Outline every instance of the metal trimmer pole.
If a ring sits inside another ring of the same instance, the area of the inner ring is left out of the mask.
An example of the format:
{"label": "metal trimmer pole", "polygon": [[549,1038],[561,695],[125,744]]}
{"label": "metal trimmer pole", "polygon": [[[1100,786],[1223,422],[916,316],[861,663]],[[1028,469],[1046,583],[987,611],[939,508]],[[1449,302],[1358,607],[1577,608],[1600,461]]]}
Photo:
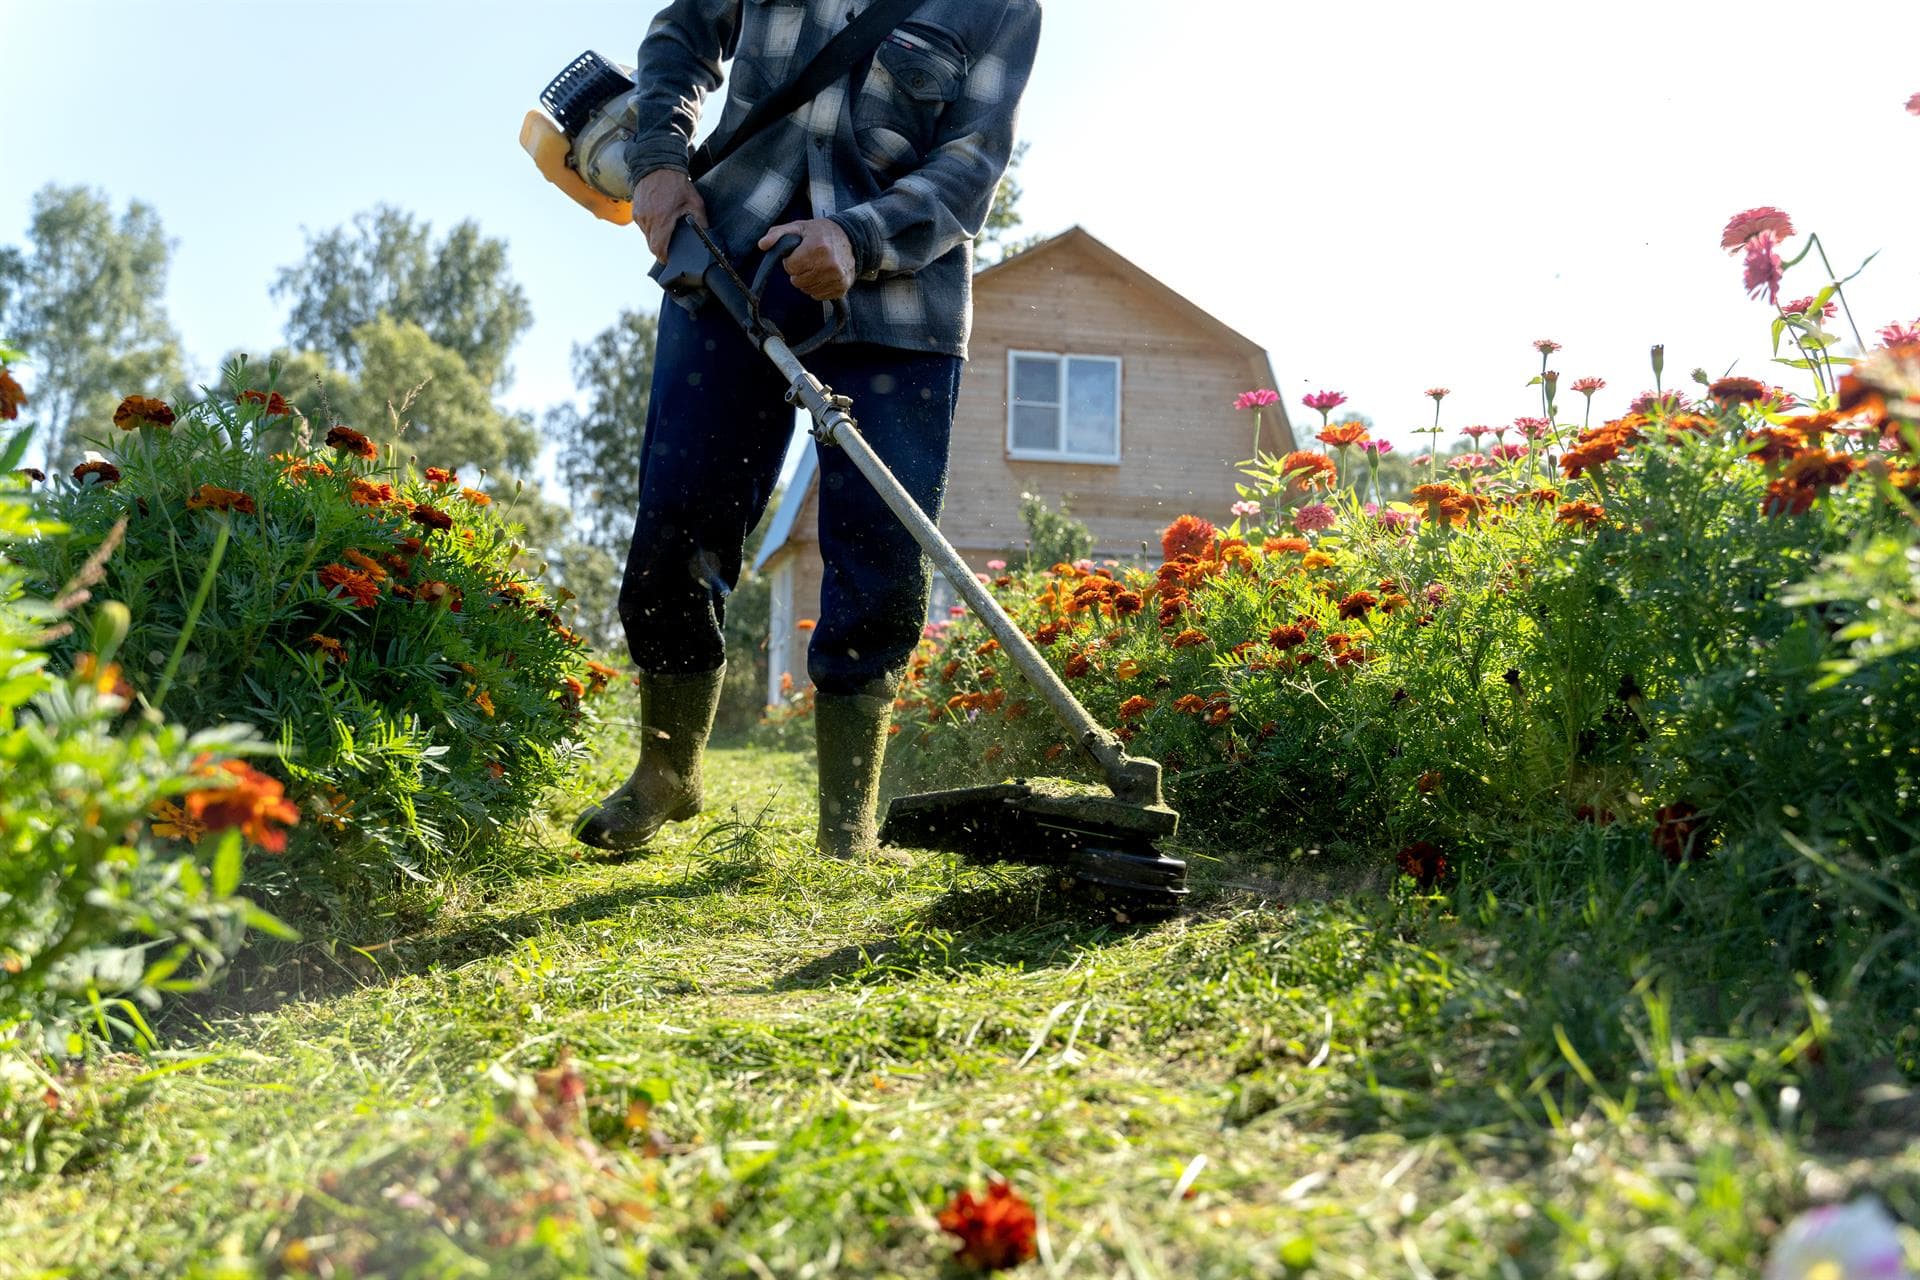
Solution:
{"label": "metal trimmer pole", "polygon": [[811,435],[822,445],[841,448],[940,571],[981,618],[1026,679],[1037,688],[1072,737],[1102,773],[1115,797],[1130,804],[1161,806],[1161,768],[1155,761],[1128,755],[1120,739],[1093,719],[1030,641],[860,434],[846,398],[834,396],[799,360],[781,337],[768,335],[760,345],[789,382],[789,399],[804,408],[812,419]]}

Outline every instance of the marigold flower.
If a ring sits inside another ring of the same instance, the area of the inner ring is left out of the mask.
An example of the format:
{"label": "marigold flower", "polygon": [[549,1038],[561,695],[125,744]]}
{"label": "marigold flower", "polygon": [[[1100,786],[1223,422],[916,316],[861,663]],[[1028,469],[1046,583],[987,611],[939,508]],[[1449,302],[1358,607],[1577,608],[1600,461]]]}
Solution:
{"label": "marigold flower", "polygon": [[1294,537],[1285,537],[1266,541],[1261,549],[1268,555],[1287,554],[1303,554],[1311,550],[1311,543],[1304,538]]}
{"label": "marigold flower", "polygon": [[275,456],[275,461],[282,461],[286,464],[281,473],[283,478],[294,484],[304,484],[308,476],[328,477],[334,474],[330,467],[320,461],[305,461],[285,454]]}
{"label": "marigold flower", "polygon": [[156,802],[149,812],[152,833],[159,838],[184,840],[191,845],[198,845],[206,831],[206,824],[187,814],[181,806],[171,801],[162,800]]}
{"label": "marigold flower", "polygon": [[77,681],[89,685],[102,697],[110,696],[130,701],[133,696],[133,689],[122,677],[122,668],[116,663],[109,663],[102,667],[94,653],[80,654],[72,673]]}
{"label": "marigold flower", "polygon": [[73,479],[86,487],[90,476],[94,485],[98,487],[110,487],[120,482],[122,475],[119,469],[111,463],[97,460],[82,463],[75,467],[72,473]]}
{"label": "marigold flower", "polygon": [[1776,248],[1777,238],[1770,232],[1762,231],[1747,241],[1743,281],[1750,297],[1758,299],[1763,292],[1769,304],[1777,303],[1779,288],[1783,278],[1784,266]]}
{"label": "marigold flower", "polygon": [[32,483],[44,483],[47,478],[43,471],[35,467],[24,467],[17,469],[16,474],[24,477]]}
{"label": "marigold flower", "polygon": [[1335,557],[1328,553],[1316,550],[1308,553],[1302,558],[1302,569],[1309,571],[1330,567],[1336,563]]}
{"label": "marigold flower", "polygon": [[1375,594],[1363,589],[1351,593],[1339,602],[1337,609],[1338,617],[1347,620],[1363,620],[1379,601]]}
{"label": "marigold flower", "polygon": [[327,432],[324,443],[340,451],[370,461],[378,457],[378,449],[367,436],[347,426],[336,424]]}
{"label": "marigold flower", "polygon": [[1283,652],[1304,644],[1308,638],[1307,629],[1296,624],[1283,624],[1269,633],[1269,643],[1276,649]]}
{"label": "marigold flower", "polygon": [[309,636],[307,643],[334,663],[344,663],[347,659],[347,652],[343,643],[336,638],[320,633],[315,633]]}
{"label": "marigold flower", "polygon": [[1325,413],[1347,402],[1347,397],[1342,393],[1330,391],[1320,391],[1303,396],[1302,403],[1306,408]]}
{"label": "marigold flower", "polygon": [[1707,389],[1711,398],[1725,405],[1756,403],[1767,398],[1768,390],[1765,384],[1756,379],[1745,377],[1726,377],[1712,382]]}
{"label": "marigold flower", "polygon": [[1329,446],[1343,448],[1362,443],[1370,437],[1366,425],[1358,421],[1345,421],[1329,425],[1316,435],[1316,439]]}
{"label": "marigold flower", "polygon": [[1436,770],[1423,772],[1416,781],[1416,790],[1422,794],[1430,794],[1439,789],[1444,780],[1444,774]]}
{"label": "marigold flower", "polygon": [[284,853],[288,829],[299,822],[299,810],[285,798],[282,783],[240,761],[230,760],[197,769],[197,777],[219,780],[220,785],[186,792],[180,806],[188,817],[212,832],[238,828],[243,837],[270,853]]}
{"label": "marigold flower", "polygon": [[1171,642],[1171,648],[1178,649],[1196,647],[1210,643],[1210,637],[1203,631],[1196,629],[1189,628],[1178,633]]}
{"label": "marigold flower", "polygon": [[480,490],[469,488],[463,488],[461,492],[463,497],[474,506],[481,507],[489,506],[493,500],[490,495]]}
{"label": "marigold flower", "polygon": [[128,395],[114,411],[112,419],[114,425],[124,431],[132,431],[145,425],[163,429],[170,428],[176,421],[175,411],[164,401],[137,395]]}
{"label": "marigold flower", "polygon": [[1402,848],[1395,859],[1400,871],[1414,880],[1421,889],[1433,889],[1445,881],[1450,874],[1451,866],[1445,854],[1435,845],[1426,841],[1416,841]]}
{"label": "marigold flower", "polygon": [[432,466],[425,468],[425,477],[429,484],[436,486],[445,486],[453,484],[456,479],[456,471]]}
{"label": "marigold flower", "polygon": [[1796,233],[1788,215],[1776,208],[1762,206],[1739,212],[1731,218],[1723,232],[1721,247],[1731,252],[1738,252],[1760,235],[1772,236],[1772,243]]}
{"label": "marigold flower", "polygon": [[1812,488],[1796,484],[1782,477],[1769,484],[1762,501],[1762,512],[1770,517],[1777,517],[1803,514],[1811,508],[1818,495],[1818,491]]}
{"label": "marigold flower", "polygon": [[488,691],[473,686],[474,691],[472,697],[473,704],[488,718],[494,718],[496,714],[496,707]]}
{"label": "marigold flower", "polygon": [[1110,602],[1116,617],[1128,617],[1141,611],[1144,607],[1144,598],[1136,592],[1122,590],[1114,594]]}
{"label": "marigold flower", "polygon": [[319,581],[329,593],[338,592],[343,599],[351,599],[357,608],[369,608],[377,604],[380,590],[376,581],[358,570],[338,563],[332,563],[322,567],[318,572]]}
{"label": "marigold flower", "polygon": [[1660,807],[1655,814],[1657,823],[1652,838],[1655,846],[1669,862],[1677,864],[1687,861],[1697,852],[1702,852],[1707,824],[1696,805],[1686,802],[1677,802]]}
{"label": "marigold flower", "polygon": [[1123,721],[1134,720],[1157,705],[1154,701],[1141,695],[1134,695],[1122,702],[1118,711],[1118,718]]}
{"label": "marigold flower", "polygon": [[1091,653],[1086,649],[1080,649],[1071,654],[1063,665],[1063,672],[1067,678],[1079,678],[1089,673],[1093,666]]}
{"label": "marigold flower", "polygon": [[1598,504],[1584,501],[1576,501],[1563,504],[1557,510],[1556,521],[1574,527],[1589,531],[1595,528],[1604,520],[1605,514],[1604,508]]}
{"label": "marigold flower", "polygon": [[1295,510],[1293,516],[1295,526],[1303,532],[1322,531],[1334,527],[1337,522],[1337,517],[1333,508],[1325,503],[1317,502],[1305,505]]}
{"label": "marigold flower", "polygon": [[376,582],[387,580],[388,574],[386,568],[364,552],[350,548],[343,552],[344,557]]}
{"label": "marigold flower", "polygon": [[349,482],[347,497],[352,502],[358,505],[373,507],[384,505],[394,500],[394,491],[392,485],[382,482],[376,482],[356,477]]}
{"label": "marigold flower", "polygon": [[1197,715],[1207,707],[1206,699],[1196,694],[1189,693],[1177,698],[1172,705],[1174,710],[1183,714]]}
{"label": "marigold flower", "polygon": [[1277,392],[1271,389],[1258,389],[1242,393],[1236,400],[1234,407],[1238,410],[1258,409],[1275,404],[1280,400]]}
{"label": "marigold flower", "polygon": [[263,407],[264,416],[273,417],[289,415],[292,408],[279,392],[266,392],[250,389],[239,392],[236,396],[236,404],[251,404]]}
{"label": "marigold flower", "polygon": [[410,519],[431,530],[446,531],[452,528],[454,522],[448,514],[428,504],[423,503],[414,505],[410,513]]}
{"label": "marigold flower", "polygon": [[255,500],[243,492],[225,489],[209,484],[202,484],[196,493],[187,499],[186,505],[189,510],[204,509],[219,511],[232,511],[247,515],[257,514]]}
{"label": "marigold flower", "polygon": [[1784,478],[1790,483],[1818,490],[1839,485],[1845,481],[1860,464],[1855,457],[1816,448],[1809,448],[1790,459],[1786,464]]}
{"label": "marigold flower", "polygon": [[23,389],[5,366],[0,366],[0,420],[17,420],[20,407],[28,403],[28,398]]}
{"label": "marigold flower", "polygon": [[451,612],[458,613],[462,611],[463,599],[461,591],[450,584],[440,580],[429,580],[420,583],[414,589],[414,596],[417,601],[433,605],[446,605]]}

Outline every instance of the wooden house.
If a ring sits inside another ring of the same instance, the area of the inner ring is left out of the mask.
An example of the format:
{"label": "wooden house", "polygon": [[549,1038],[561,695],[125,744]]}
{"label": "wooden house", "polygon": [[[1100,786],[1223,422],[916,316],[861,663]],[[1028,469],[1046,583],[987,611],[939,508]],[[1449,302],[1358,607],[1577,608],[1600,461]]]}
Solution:
{"label": "wooden house", "polygon": [[[1062,503],[1095,534],[1094,557],[1138,561],[1172,519],[1187,511],[1225,523],[1239,478],[1235,465],[1253,450],[1253,415],[1233,407],[1242,391],[1278,386],[1266,352],[1077,226],[975,275],[975,324],[952,437],[951,470],[941,528],[976,571],[997,558],[1017,563],[1026,546],[1020,495],[1035,492],[1057,509]],[[772,578],[768,699],[779,701],[785,675],[794,687],[805,685],[806,624],[818,614],[822,571],[817,542],[817,474],[813,449],[808,447],[790,481],[753,567]],[[1282,404],[1264,410],[1260,449],[1275,454],[1296,447]],[[944,619],[955,595],[937,576],[930,616]]]}

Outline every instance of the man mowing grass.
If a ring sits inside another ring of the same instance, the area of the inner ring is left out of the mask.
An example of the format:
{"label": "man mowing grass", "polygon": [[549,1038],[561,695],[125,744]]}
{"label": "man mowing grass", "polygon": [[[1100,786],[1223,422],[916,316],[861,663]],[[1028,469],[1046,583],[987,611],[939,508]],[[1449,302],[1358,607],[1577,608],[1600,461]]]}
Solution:
{"label": "man mowing grass", "polygon": [[[676,0],[657,15],[638,53],[636,135],[626,151],[635,220],[659,260],[683,215],[702,223],[745,274],[785,234],[802,240],[766,292],[766,311],[788,334],[811,334],[834,298],[847,299],[849,326],[808,362],[824,381],[859,405],[861,431],[923,509],[937,517],[944,494],[951,429],[971,318],[972,241],[983,225],[1008,159],[1042,20],[1037,0]],[[717,307],[694,315],[670,304],[661,311],[636,525],[618,604],[642,692],[644,748],[628,783],[582,816],[578,838],[599,849],[640,849],[667,822],[693,818],[702,808],[701,760],[722,689],[724,606],[741,570],[744,542],[770,500],[792,427],[783,378]],[[820,617],[809,647],[820,777],[819,849],[841,859],[874,850],[879,777],[892,694],[922,628],[930,586],[929,564],[864,480],[835,449],[819,451],[819,539],[825,564]],[[777,94],[817,62],[837,68],[828,88],[742,141],[697,182],[690,173],[702,99],[720,85],[730,56],[729,99],[716,137],[738,130],[756,102]],[[906,17],[862,50],[834,37],[881,3],[901,9]]]}

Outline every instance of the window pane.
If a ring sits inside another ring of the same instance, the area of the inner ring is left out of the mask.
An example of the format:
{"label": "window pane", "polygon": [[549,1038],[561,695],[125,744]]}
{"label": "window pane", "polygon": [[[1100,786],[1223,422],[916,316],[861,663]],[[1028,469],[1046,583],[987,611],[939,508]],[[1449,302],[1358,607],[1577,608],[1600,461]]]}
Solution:
{"label": "window pane", "polygon": [[1066,419],[1066,451],[1078,455],[1110,457],[1117,453],[1119,366],[1105,361],[1069,360],[1068,365],[1068,399]]}
{"label": "window pane", "polygon": [[1015,356],[1013,368],[1014,402],[1058,405],[1060,398],[1060,360],[1052,357]]}
{"label": "window pane", "polygon": [[1013,407],[1012,445],[1014,449],[1048,452],[1055,452],[1061,447],[1058,439],[1059,411],[1051,406],[1022,405]]}

